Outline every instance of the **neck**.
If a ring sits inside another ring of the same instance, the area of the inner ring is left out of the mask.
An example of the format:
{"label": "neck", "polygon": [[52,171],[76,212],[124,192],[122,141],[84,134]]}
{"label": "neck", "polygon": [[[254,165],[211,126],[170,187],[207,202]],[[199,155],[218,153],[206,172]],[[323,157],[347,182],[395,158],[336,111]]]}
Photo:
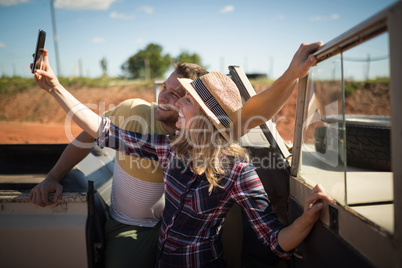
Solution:
{"label": "neck", "polygon": [[173,125],[171,124],[166,123],[162,122],[161,122],[161,124],[163,128],[169,135],[173,135],[177,129],[174,123]]}

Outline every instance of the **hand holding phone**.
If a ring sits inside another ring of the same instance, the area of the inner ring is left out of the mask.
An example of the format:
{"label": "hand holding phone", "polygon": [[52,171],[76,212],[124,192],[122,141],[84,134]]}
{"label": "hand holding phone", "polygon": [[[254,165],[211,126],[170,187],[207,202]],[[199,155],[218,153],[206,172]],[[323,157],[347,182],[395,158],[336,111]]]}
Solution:
{"label": "hand holding phone", "polygon": [[46,36],[46,32],[40,29],[38,33],[37,45],[36,46],[33,62],[32,67],[32,73],[36,72],[35,71],[35,70],[40,69],[43,57],[43,50],[45,42]]}

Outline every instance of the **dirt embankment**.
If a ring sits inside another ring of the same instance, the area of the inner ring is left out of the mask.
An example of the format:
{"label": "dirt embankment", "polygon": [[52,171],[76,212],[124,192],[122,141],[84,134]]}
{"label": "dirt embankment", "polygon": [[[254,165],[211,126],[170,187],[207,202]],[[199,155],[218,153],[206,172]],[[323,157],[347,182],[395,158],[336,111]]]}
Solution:
{"label": "dirt embankment", "polygon": [[[66,119],[65,113],[50,95],[37,87],[36,87],[14,95],[0,95],[0,143],[68,143],[81,131],[78,126]],[[150,102],[154,100],[153,88],[138,88],[138,86],[115,86],[107,88],[81,88],[79,89],[69,88],[69,91],[78,99],[84,103],[94,111],[101,115],[105,111],[114,107],[123,101],[130,98],[141,98]]]}
{"label": "dirt embankment", "polygon": [[[53,98],[47,93],[37,88],[33,88],[13,96],[6,95],[0,97],[0,143],[68,143],[81,131],[74,123],[65,125],[66,120],[66,116]],[[114,107],[126,99],[133,98],[141,98],[151,102],[154,100],[153,88],[139,88],[135,86],[116,86],[107,88],[91,88],[69,89],[72,94],[96,112],[100,114],[104,111]],[[361,89],[359,89],[346,99],[346,113],[371,114],[389,114],[389,93],[387,85],[375,84],[363,84]],[[297,94],[296,88],[287,102],[274,119],[277,125],[277,128],[283,139],[289,141],[293,142],[295,113]],[[270,85],[254,85],[256,91],[259,92]],[[332,90],[330,86],[324,86],[321,90],[328,91]]]}

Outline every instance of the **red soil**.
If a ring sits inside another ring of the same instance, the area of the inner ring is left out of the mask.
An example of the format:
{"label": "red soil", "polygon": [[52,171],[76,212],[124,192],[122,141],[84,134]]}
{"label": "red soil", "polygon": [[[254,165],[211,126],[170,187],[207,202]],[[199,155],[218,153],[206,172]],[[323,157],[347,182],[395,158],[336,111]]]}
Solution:
{"label": "red soil", "polygon": [[[56,103],[52,97],[38,88],[33,88],[13,96],[8,95],[0,96],[0,116],[3,120],[0,123],[0,143],[69,143],[73,137],[80,133],[80,129],[75,125],[65,124],[66,118],[65,114]],[[115,86],[107,88],[92,88],[70,89],[72,94],[85,103],[89,103],[93,110],[100,114],[105,110],[110,109],[124,100],[130,98],[141,98],[151,102],[154,100],[153,88],[138,88],[138,86]],[[389,114],[389,92],[386,85],[379,85],[367,84],[346,99],[346,113]],[[285,105],[275,117],[274,121],[277,125],[277,129],[285,141],[293,142],[295,113],[297,94],[297,89],[295,89]],[[256,91],[258,92],[268,87],[268,85],[254,85]],[[326,85],[324,89],[316,89],[319,90],[331,91],[331,85]]]}

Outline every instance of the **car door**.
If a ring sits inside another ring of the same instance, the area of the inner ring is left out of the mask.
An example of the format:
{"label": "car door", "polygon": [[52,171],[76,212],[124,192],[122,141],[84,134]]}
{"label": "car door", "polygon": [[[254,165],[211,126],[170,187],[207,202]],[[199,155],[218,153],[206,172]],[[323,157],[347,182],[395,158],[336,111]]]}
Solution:
{"label": "car door", "polygon": [[402,170],[401,166],[402,148],[401,116],[402,86],[401,70],[402,66],[402,2],[399,1],[324,45],[316,54],[319,64],[310,70],[310,74],[299,81],[294,140],[289,183],[289,223],[301,214],[304,197],[314,185],[320,183],[337,202],[325,205],[321,217],[307,238],[295,251],[294,267],[402,267],[402,245],[401,241],[402,209],[401,204]]}

